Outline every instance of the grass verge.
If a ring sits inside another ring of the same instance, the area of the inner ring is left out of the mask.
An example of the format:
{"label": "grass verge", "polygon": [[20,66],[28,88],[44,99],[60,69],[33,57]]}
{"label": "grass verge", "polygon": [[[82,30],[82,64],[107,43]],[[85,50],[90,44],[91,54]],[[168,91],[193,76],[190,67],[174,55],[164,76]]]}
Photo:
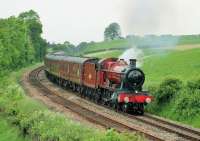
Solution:
{"label": "grass verge", "polygon": [[154,96],[154,100],[147,108],[148,111],[154,114],[167,118],[184,123],[190,125],[194,127],[200,128],[200,78],[195,80],[191,80],[186,82],[184,82],[176,78],[168,78],[163,81],[159,86],[155,87],[151,87],[150,90],[151,94]]}
{"label": "grass verge", "polygon": [[0,115],[0,141],[29,141],[31,140],[26,137],[25,139],[20,132],[20,131],[17,127],[12,125],[5,119],[5,115],[1,114]]}
{"label": "grass verge", "polygon": [[[0,110],[2,115],[1,118],[6,119],[9,125],[13,127],[17,127],[16,132],[20,132],[22,135],[34,140],[53,141],[96,141],[135,141],[144,140],[143,137],[134,134],[122,133],[120,134],[114,131],[113,129],[105,131],[100,131],[96,129],[92,129],[83,125],[76,123],[73,121],[63,116],[65,115],[48,110],[46,106],[26,96],[23,90],[19,84],[20,79],[23,73],[28,70],[33,68],[39,65],[39,64],[33,66],[14,72],[13,72],[6,76],[2,76],[2,80],[0,83]],[[2,134],[2,138],[6,138],[6,132],[10,132],[5,127],[5,131]],[[22,138],[17,138],[16,140],[26,140]],[[5,123],[3,120],[1,124]]]}

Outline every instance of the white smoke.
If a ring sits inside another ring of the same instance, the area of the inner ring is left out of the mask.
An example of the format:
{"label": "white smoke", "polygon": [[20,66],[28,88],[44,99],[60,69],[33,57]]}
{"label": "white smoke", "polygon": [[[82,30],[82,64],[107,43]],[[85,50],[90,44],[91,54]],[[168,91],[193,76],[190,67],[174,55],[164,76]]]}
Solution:
{"label": "white smoke", "polygon": [[119,59],[123,59],[129,63],[130,63],[129,59],[137,59],[136,65],[137,67],[141,67],[143,63],[143,58],[144,54],[142,50],[137,48],[138,47],[133,46],[135,47],[131,47],[131,48],[126,50],[123,54],[118,57]]}

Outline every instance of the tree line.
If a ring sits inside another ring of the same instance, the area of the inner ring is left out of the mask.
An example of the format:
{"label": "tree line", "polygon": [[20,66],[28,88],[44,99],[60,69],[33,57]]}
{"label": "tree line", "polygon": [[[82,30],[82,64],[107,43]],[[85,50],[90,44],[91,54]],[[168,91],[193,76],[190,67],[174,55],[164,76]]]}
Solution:
{"label": "tree line", "polygon": [[42,25],[40,21],[40,19],[37,13],[32,10],[29,10],[31,11],[21,13],[18,17],[12,16],[6,19],[0,19],[0,71],[11,70],[18,68],[20,68],[28,64],[30,64],[37,61],[42,61],[43,57],[44,57],[47,45],[47,42],[41,37],[42,29]]}

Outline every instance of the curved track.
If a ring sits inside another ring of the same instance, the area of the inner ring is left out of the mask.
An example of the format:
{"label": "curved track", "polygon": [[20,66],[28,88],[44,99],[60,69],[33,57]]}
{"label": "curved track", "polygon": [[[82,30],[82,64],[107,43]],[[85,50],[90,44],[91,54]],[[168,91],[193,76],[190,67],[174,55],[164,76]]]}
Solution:
{"label": "curved track", "polygon": [[[31,72],[29,75],[29,80],[31,84],[37,87],[37,89],[41,90],[44,95],[45,96],[49,98],[54,102],[60,104],[78,114],[83,117],[92,122],[103,126],[107,128],[114,128],[118,131],[120,132],[125,131],[135,131],[144,134],[148,139],[153,140],[157,140],[162,141],[166,140],[161,137],[146,130],[138,128],[138,127],[131,126],[130,124],[125,124],[116,120],[99,113],[93,111],[69,100],[65,99],[49,89],[44,85],[40,82],[39,75],[39,74],[43,69],[43,67],[39,67]],[[167,132],[169,134],[175,134],[181,138],[180,140],[200,141],[200,130],[196,129],[183,125],[181,125],[171,121],[155,116],[148,114],[143,115],[145,116],[135,116],[127,114],[122,114],[125,116],[129,118],[130,120],[133,119],[137,120],[146,124],[150,126],[158,128],[158,130],[163,130]],[[172,139],[167,139],[167,140],[171,140]]]}

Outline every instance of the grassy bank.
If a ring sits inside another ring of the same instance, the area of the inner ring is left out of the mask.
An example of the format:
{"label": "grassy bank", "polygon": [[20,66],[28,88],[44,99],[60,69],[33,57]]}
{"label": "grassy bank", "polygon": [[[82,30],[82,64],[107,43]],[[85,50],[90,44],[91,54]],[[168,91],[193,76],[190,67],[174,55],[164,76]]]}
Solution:
{"label": "grassy bank", "polygon": [[199,75],[200,69],[200,48],[195,48],[197,49],[192,49],[180,51],[172,51],[165,54],[158,55],[150,57],[144,60],[143,69],[146,75],[145,87],[150,90],[150,92],[155,98],[153,103],[148,106],[147,110],[152,113],[167,118],[184,123],[200,128],[200,109],[199,111],[200,103],[200,73]]}
{"label": "grassy bank", "polygon": [[[47,109],[47,107],[41,103],[30,98],[26,96],[23,90],[19,84],[20,78],[25,71],[34,67],[30,67],[25,69],[14,72],[7,76],[2,76],[0,84],[0,109],[1,113],[0,120],[1,125],[1,118],[5,120],[8,124],[10,129],[15,128],[16,132],[17,133],[13,132],[13,136],[17,136],[18,132],[22,135],[30,139],[37,140],[37,139],[46,141],[48,140],[55,141],[59,140],[60,141],[95,141],[126,141],[143,140],[142,137],[138,136],[134,134],[128,134],[124,133],[120,134],[112,130],[100,131],[96,129],[92,129],[68,119],[61,114],[53,112]],[[1,139],[7,138],[9,130],[4,126],[4,131],[2,134]],[[26,140],[25,138],[19,137],[14,140]],[[5,121],[2,121],[2,125],[4,124],[5,126]]]}
{"label": "grassy bank", "polygon": [[164,117],[177,121],[194,126],[195,127],[200,128],[200,78],[198,79],[191,79],[190,81],[184,82],[179,79],[175,78],[169,78],[162,81],[161,84],[155,87],[150,87],[150,92],[154,97],[154,101],[147,107],[147,111],[148,111],[154,114]]}
{"label": "grassy bank", "polygon": [[29,141],[31,140],[27,138],[29,137],[24,138],[20,132],[20,130],[16,127],[9,123],[8,120],[5,119],[4,115],[0,114],[0,141]]}
{"label": "grassy bank", "polygon": [[190,80],[195,79],[200,76],[199,71],[200,73],[200,49],[198,48],[196,49],[187,50],[181,51],[172,51],[165,54],[153,56],[148,58],[144,60],[144,63],[142,68],[144,71],[146,75],[146,79],[145,84],[148,85],[157,85],[159,84],[166,78],[174,77],[179,79],[183,81],[187,81]]}

